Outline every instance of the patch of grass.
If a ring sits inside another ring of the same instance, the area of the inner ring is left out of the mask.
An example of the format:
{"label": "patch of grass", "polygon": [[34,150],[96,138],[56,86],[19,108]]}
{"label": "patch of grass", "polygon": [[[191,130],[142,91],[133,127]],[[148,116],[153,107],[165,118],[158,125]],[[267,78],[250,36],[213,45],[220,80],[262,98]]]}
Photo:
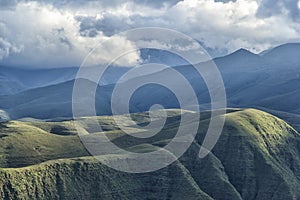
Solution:
{"label": "patch of grass", "polygon": [[[6,137],[0,137],[0,151],[2,156],[1,167],[18,167],[36,164],[42,162],[53,159],[75,157],[80,156],[89,155],[81,143],[80,138],[76,135],[72,135],[64,136],[47,132],[47,128],[52,129],[50,128],[54,126],[51,123],[41,122],[30,123],[26,122],[11,121],[6,123],[6,126],[0,128],[0,133]],[[45,130],[41,129],[40,127],[44,128]]]}

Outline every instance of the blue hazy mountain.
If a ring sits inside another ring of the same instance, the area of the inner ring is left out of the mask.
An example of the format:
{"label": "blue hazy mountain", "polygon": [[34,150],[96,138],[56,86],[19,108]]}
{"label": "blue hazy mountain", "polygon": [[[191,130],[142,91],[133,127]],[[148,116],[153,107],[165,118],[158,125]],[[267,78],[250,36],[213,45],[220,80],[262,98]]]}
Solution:
{"label": "blue hazy mountain", "polygon": [[173,53],[169,52],[165,50],[155,49],[147,49],[145,48],[140,50],[140,56],[144,63],[158,63],[163,64],[168,66],[172,66],[185,65],[189,64],[186,60],[179,56]]}
{"label": "blue hazy mountain", "polygon": [[[300,98],[300,58],[299,54],[300,50],[300,44],[286,44],[274,48],[262,55],[257,55],[244,49],[241,49],[226,56],[215,58],[214,61],[219,69],[224,81],[229,107],[258,107],[290,113],[296,114],[300,114],[300,109],[298,101]],[[1,87],[8,87],[0,92],[7,95],[0,96],[0,108],[12,118],[16,119],[24,117],[43,118],[71,117],[71,97],[76,69],[72,68],[47,70],[48,73],[42,75],[43,70],[31,71],[39,75],[33,76],[28,71],[5,68],[2,67],[1,73],[1,80],[10,80],[10,83],[1,84]],[[200,105],[204,108],[210,109],[210,97],[206,86],[202,78],[192,66],[188,65],[181,65],[169,69],[153,73],[135,77],[120,84],[127,84],[132,85],[137,84],[142,80],[160,80],[167,79],[176,87],[181,87],[181,85],[170,77],[170,70],[176,70],[182,74],[189,82],[198,96]],[[166,88],[161,86],[152,84],[140,88],[133,96],[130,103],[130,111],[135,112],[148,110],[151,105],[159,103],[163,105],[167,108],[174,108],[179,107],[178,101],[172,92]],[[96,95],[98,114],[110,114],[110,109],[104,107],[110,107],[110,100],[111,94],[114,88],[114,84],[120,76],[131,68],[117,68],[113,67],[109,73],[104,77]]]}
{"label": "blue hazy mountain", "polygon": [[[75,79],[76,75],[78,71],[78,67],[58,68],[49,69],[45,69],[39,68],[40,69],[15,67],[0,66],[0,95],[6,95],[15,94],[22,91],[35,88],[58,84]],[[141,49],[140,53],[142,59],[142,63],[158,63],[170,66],[186,65],[188,62],[182,58],[174,54],[167,51],[155,49]],[[109,67],[101,81],[103,85],[115,83],[120,77],[122,75],[130,69],[130,67]],[[91,67],[91,71],[96,70]]]}
{"label": "blue hazy mountain", "polygon": [[[25,69],[14,67],[10,67],[0,66],[0,95],[9,95],[18,93],[26,90],[54,85],[76,79],[75,78],[79,68],[77,67],[60,68],[48,69]],[[100,83],[104,85],[114,83],[127,71],[129,70],[129,68],[123,67],[109,67],[105,72],[105,76],[101,79]],[[90,67],[90,71],[95,70],[94,67]],[[89,71],[86,72],[89,73]]]}

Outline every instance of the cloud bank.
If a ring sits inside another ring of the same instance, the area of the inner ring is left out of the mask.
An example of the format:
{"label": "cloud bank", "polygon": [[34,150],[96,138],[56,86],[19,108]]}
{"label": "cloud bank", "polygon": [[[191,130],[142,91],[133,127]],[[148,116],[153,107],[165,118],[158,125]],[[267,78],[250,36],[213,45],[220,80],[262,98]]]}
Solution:
{"label": "cloud bank", "polygon": [[[173,0],[169,1],[165,0],[138,0],[130,1],[106,0],[102,1],[66,0],[61,1],[51,0],[34,1],[16,0],[0,0],[0,65],[8,65],[30,67],[47,67],[78,66],[89,52],[98,44],[112,37],[116,37],[116,43],[110,47],[104,47],[108,50],[96,59],[104,63],[116,57],[111,49],[119,48],[123,51],[134,48],[135,44],[124,37],[117,37],[113,34],[133,28],[147,27],[151,26],[174,29],[190,36],[197,40],[208,49],[212,56],[218,56],[242,48],[257,52],[283,43],[300,41],[300,27],[299,0],[279,0],[275,2],[270,0]],[[121,59],[119,65],[134,65],[139,59],[139,52],[137,51]]]}

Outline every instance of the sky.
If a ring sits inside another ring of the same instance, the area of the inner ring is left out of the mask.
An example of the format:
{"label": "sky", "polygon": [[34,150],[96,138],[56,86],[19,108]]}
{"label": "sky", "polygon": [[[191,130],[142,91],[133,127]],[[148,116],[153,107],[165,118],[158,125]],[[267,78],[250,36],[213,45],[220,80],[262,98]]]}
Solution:
{"label": "sky", "polygon": [[[0,0],[0,65],[36,68],[79,66],[95,45],[113,37],[115,42],[106,47],[107,51],[100,56],[103,62],[116,56],[111,54],[110,49],[119,48],[123,50],[132,48],[135,44],[125,37],[114,35],[133,28],[158,27],[172,29],[179,31],[193,38],[206,48],[212,57],[224,55],[239,49],[244,48],[256,53],[281,44],[291,42],[300,42],[300,1],[296,0],[184,0],[133,0],[129,1],[121,0],[43,0],[39,1],[17,0]],[[133,65],[141,58],[138,51],[123,59],[121,65]]]}

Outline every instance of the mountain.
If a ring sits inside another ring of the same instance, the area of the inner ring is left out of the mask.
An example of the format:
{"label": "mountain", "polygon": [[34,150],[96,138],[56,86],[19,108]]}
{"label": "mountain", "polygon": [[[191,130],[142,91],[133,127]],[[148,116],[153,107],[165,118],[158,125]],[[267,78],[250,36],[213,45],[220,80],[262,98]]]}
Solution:
{"label": "mountain", "polygon": [[[299,61],[300,44],[285,44],[271,50],[263,56],[254,54],[244,49],[241,49],[226,56],[213,59],[220,72],[223,80],[226,92],[228,105],[231,107],[258,107],[296,114],[300,114],[299,106],[297,100],[300,93],[298,87],[300,84],[300,59]],[[173,85],[179,84],[176,79],[172,81],[171,71],[175,69],[185,77],[196,92],[201,105],[209,104],[210,99],[207,87],[203,79],[193,67],[189,65],[183,65],[138,78],[136,79],[145,80],[163,80],[167,79]],[[159,101],[164,98],[164,106],[169,101],[173,107],[172,96],[160,89],[156,89],[153,93],[153,99]],[[139,106],[143,105],[144,101],[151,101],[152,98],[144,98]],[[131,82],[139,83],[139,80],[131,80]],[[199,66],[205,66],[206,63],[200,63]],[[277,54],[283,55],[286,54],[290,56],[278,56]],[[280,62],[275,62],[276,59],[280,59]],[[142,100],[142,96],[138,99]],[[147,94],[147,89],[144,93]]]}
{"label": "mountain", "polygon": [[[23,68],[4,66],[0,66],[0,95],[6,95],[15,94],[26,90],[43,87],[56,84],[61,83],[75,79],[78,71],[79,67],[53,68],[54,69],[36,68]],[[141,49],[141,57],[144,63],[157,63],[164,64],[168,66],[176,66],[185,64],[189,64],[184,59],[178,56],[173,54],[166,51],[155,49]],[[102,78],[98,84],[104,85],[116,83],[121,76],[130,70],[130,67],[114,66],[109,66],[104,73]],[[90,68],[85,70],[86,73],[94,73],[98,67],[88,67]]]}
{"label": "mountain", "polygon": [[[300,93],[298,87],[300,83],[300,62],[299,58],[300,44],[286,44],[270,50],[262,56],[254,54],[244,49],[241,49],[229,55],[214,59],[223,79],[229,107],[257,107],[291,113],[298,115],[300,114],[300,110],[297,99]],[[0,109],[13,119],[17,119],[25,117],[30,117],[44,119],[72,116],[71,108],[72,96],[72,92],[74,80],[64,82],[60,82],[54,85],[39,87],[13,94],[0,96]],[[145,68],[145,72],[120,83],[125,89],[122,91],[126,93],[127,88],[134,87],[146,80],[159,82],[160,81],[168,82],[171,86],[179,89],[182,93],[186,93],[185,86],[171,75],[174,69],[181,74],[192,87],[197,95],[200,106],[204,109],[210,109],[210,97],[208,89],[204,80],[191,65],[181,65],[160,71],[152,72]],[[154,104],[161,104],[166,108],[179,108],[179,103],[174,94],[168,88],[154,84],[148,84],[138,89],[134,94],[130,102],[130,112],[140,112],[148,110]],[[110,106],[110,100],[115,84],[122,75],[130,69],[122,67],[117,68],[113,67],[107,71],[107,75],[101,79],[96,96],[96,103],[97,113],[106,115],[111,113]],[[208,63],[199,63],[200,68]],[[186,108],[192,107],[195,105],[186,105]],[[88,74],[94,71],[87,71]]]}
{"label": "mountain", "polygon": [[140,50],[140,54],[142,59],[144,63],[156,63],[163,64],[168,66],[172,66],[185,65],[189,63],[184,59],[177,55],[170,52],[164,50],[156,49],[145,48]]}
{"label": "mountain", "polygon": [[[19,93],[12,95],[0,96],[0,104],[5,112],[9,113],[9,117],[12,119],[17,119],[29,117],[41,119],[52,119],[64,117],[72,118],[72,94],[73,90],[74,80],[66,82],[44,87],[29,90]],[[101,93],[102,97],[95,97],[98,99],[97,103],[102,105],[100,110],[101,114],[110,114],[111,112],[105,110],[111,108],[108,104],[112,89],[111,85],[101,86]],[[97,84],[88,80],[84,79],[78,79],[77,81],[82,83],[86,88],[92,87]]]}
{"label": "mountain", "polygon": [[284,44],[274,48],[265,53],[262,57],[267,60],[268,60],[269,64],[275,65],[276,66],[280,65],[286,67],[292,66],[296,67],[299,66],[300,61],[299,52],[300,47],[300,43],[287,43],[289,44]]}
{"label": "mountain", "polygon": [[[189,199],[253,199],[257,200],[272,199],[300,199],[300,193],[300,115],[300,108],[298,103],[300,78],[299,44],[285,44],[258,55],[242,49],[226,56],[214,59],[224,81],[229,107],[235,108],[226,110],[224,129],[215,147],[205,158],[199,159],[199,152],[209,126],[211,111],[201,111],[200,125],[195,140],[180,158],[167,167],[151,173],[126,173],[109,168],[104,163],[125,163],[129,161],[137,162],[127,153],[99,151],[96,159],[92,157],[79,138],[72,119],[72,94],[76,69],[28,70],[1,67],[0,74],[0,157],[0,199]],[[82,85],[82,102],[90,94],[88,88],[96,87],[95,106],[98,115],[106,115],[96,117],[97,124],[88,116],[78,119],[81,125],[82,133],[91,132],[82,138],[95,144],[94,136],[106,137],[119,147],[135,153],[150,152],[160,149],[169,143],[176,134],[183,114],[194,119],[199,115],[193,111],[174,109],[181,107],[174,93],[166,87],[155,84],[141,86],[131,97],[129,107],[132,119],[143,127],[135,128],[121,115],[116,117],[128,128],[132,131],[133,136],[143,133],[145,125],[149,123],[150,112],[146,112],[153,104],[160,104],[167,108],[168,119],[158,134],[148,138],[140,138],[125,134],[116,123],[111,114],[111,95],[119,78],[131,68],[111,67],[98,84],[86,79],[77,79]],[[122,82],[120,96],[129,92],[128,88],[139,85],[144,81],[167,81],[170,87],[177,88],[181,95],[187,99],[189,94],[183,83],[171,75],[171,70],[175,70],[182,75],[197,94],[198,102],[203,110],[210,110],[210,97],[204,80],[191,65],[182,65],[151,73],[144,73]],[[150,113],[156,123],[162,120],[161,110]],[[99,123],[104,131],[98,132],[95,127]],[[157,58],[167,63],[172,58]],[[191,102],[187,102],[187,109],[194,106]],[[254,109],[248,109],[248,107],[258,108],[267,112]],[[167,155],[174,156],[172,152],[166,151]],[[186,135],[192,134],[185,128]],[[153,51],[147,54],[161,54]],[[178,142],[182,142],[184,138],[178,138]],[[147,165],[147,161],[137,164]],[[197,66],[203,66],[208,63],[201,63]],[[156,61],[150,57],[148,61]],[[120,100],[118,105],[125,103]]]}
{"label": "mountain", "polygon": [[76,68],[68,68],[46,69],[23,69],[19,68],[11,67],[0,66],[0,94],[5,95],[14,94],[28,89],[46,86],[51,85],[70,80],[74,79],[76,74],[77,70]]}
{"label": "mountain", "polygon": [[8,112],[11,119],[21,118],[26,117],[33,117],[42,119],[44,118],[60,116],[60,117],[71,116],[71,108],[69,105],[71,100],[72,94],[71,95],[72,90],[71,89],[73,85],[73,81],[69,81],[61,84],[48,86],[36,89],[27,90],[23,92],[12,95],[1,96],[0,101],[3,109],[4,109]]}
{"label": "mountain", "polygon": [[[75,79],[79,68],[77,67],[62,68],[44,69],[26,69],[11,67],[0,66],[0,95],[10,95],[19,93],[27,90],[54,85],[65,82],[70,81]],[[110,66],[104,73],[102,78],[99,82],[99,84],[104,85],[116,83],[119,78],[131,68],[123,67]],[[91,73],[93,74],[97,67],[90,67],[86,70],[86,73]]]}
{"label": "mountain", "polygon": [[[217,66],[218,66],[221,68],[234,68],[244,69],[247,67],[258,67],[255,65],[258,65],[262,60],[260,56],[249,51],[245,49],[240,49],[228,55],[222,57],[218,57],[214,59],[213,60]],[[229,69],[225,69],[223,70],[227,70]]]}
{"label": "mountain", "polygon": [[[0,198],[5,199],[94,199],[102,198],[117,199],[186,199],[259,199],[298,199],[300,195],[300,153],[299,144],[300,134],[284,121],[267,113],[253,109],[236,109],[227,111],[225,126],[218,142],[212,152],[203,159],[198,158],[199,150],[209,124],[208,113],[202,113],[201,124],[195,140],[181,158],[167,167],[154,172],[146,173],[127,173],[108,168],[103,162],[125,161],[131,158],[126,154],[102,155],[98,156],[99,161],[92,157],[81,157],[87,154],[76,134],[72,121],[56,122],[23,122],[13,121],[1,123],[0,151],[4,153],[1,158],[1,167],[7,167],[0,169]],[[162,131],[154,137],[143,139],[135,139],[119,130],[115,125],[113,118],[106,116],[97,118],[100,125],[107,128],[107,132],[97,133],[107,135],[111,141],[119,146],[135,152],[147,152],[156,150],[166,145],[173,138],[180,123],[181,110],[169,110],[167,123]],[[137,113],[132,115],[139,124],[149,120],[147,113]],[[86,130],[92,129],[93,124],[84,124],[84,119],[79,119]],[[195,115],[192,111],[184,114]]]}

